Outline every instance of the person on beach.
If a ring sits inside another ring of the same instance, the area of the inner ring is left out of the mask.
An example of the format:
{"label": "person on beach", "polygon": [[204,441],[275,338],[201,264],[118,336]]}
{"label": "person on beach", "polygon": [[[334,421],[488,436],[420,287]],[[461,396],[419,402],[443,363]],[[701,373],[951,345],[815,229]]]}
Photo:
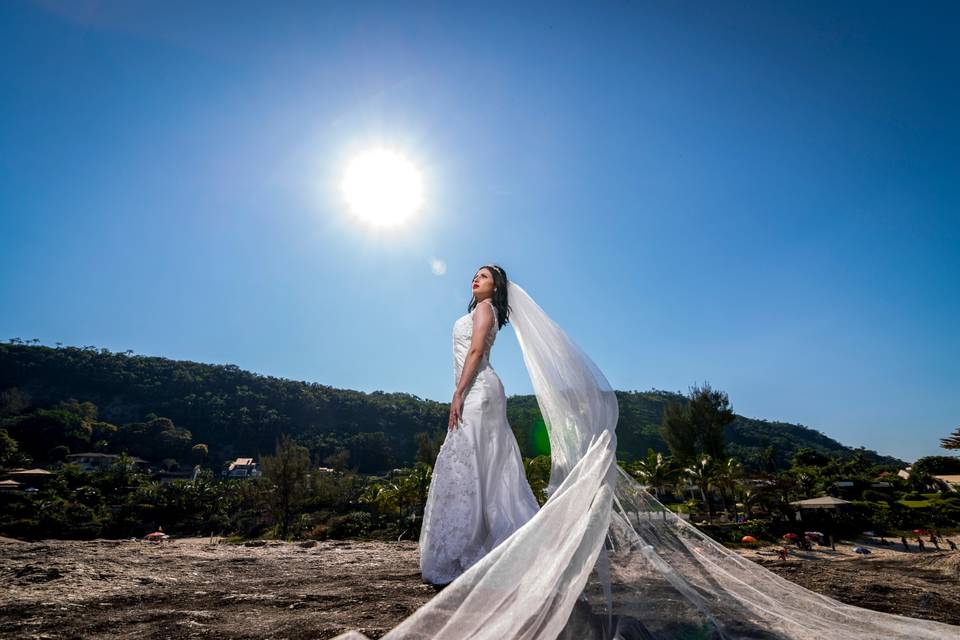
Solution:
{"label": "person on beach", "polygon": [[951,551],[957,551],[958,549],[956,544],[952,539],[948,539],[946,540],[949,546]]}
{"label": "person on beach", "polygon": [[909,552],[910,550],[908,542],[904,536],[901,536],[901,542],[904,547],[905,551]]}
{"label": "person on beach", "polygon": [[453,328],[453,357],[456,388],[451,402],[447,434],[436,461],[425,507],[420,541],[420,564],[423,581],[438,586],[449,584],[538,513],[539,504],[526,478],[518,444],[507,419],[504,387],[490,363],[490,353],[499,330],[509,321],[508,289],[515,296],[516,287],[509,282],[503,269],[495,265],[483,265],[472,278],[472,296],[467,313],[456,321]]}

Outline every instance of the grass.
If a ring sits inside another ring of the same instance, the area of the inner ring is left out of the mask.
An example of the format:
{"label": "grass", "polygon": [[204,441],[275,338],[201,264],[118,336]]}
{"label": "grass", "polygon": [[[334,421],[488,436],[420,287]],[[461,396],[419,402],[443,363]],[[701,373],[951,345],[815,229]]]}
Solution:
{"label": "grass", "polygon": [[913,508],[927,507],[931,505],[932,501],[928,499],[924,500],[903,500],[897,501],[901,504],[908,507]]}

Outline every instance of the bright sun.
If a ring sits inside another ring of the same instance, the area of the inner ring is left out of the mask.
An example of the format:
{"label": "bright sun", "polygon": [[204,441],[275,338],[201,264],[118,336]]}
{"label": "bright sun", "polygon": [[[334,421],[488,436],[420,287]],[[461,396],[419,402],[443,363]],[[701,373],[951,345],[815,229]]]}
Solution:
{"label": "bright sun", "polygon": [[385,149],[375,149],[357,156],[348,165],[342,183],[343,193],[350,210],[364,221],[376,226],[394,226],[404,222],[423,205],[423,188],[420,174],[416,167],[401,154]]}

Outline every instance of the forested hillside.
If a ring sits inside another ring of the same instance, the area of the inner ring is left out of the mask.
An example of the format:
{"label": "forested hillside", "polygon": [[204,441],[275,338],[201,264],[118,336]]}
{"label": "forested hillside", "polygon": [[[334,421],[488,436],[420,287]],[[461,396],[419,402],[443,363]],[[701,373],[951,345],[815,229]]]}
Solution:
{"label": "forested hillside", "polygon": [[[14,342],[0,346],[0,457],[25,454],[38,464],[56,461],[68,453],[95,450],[110,452],[125,451],[154,461],[175,460],[182,464],[200,455],[211,464],[237,456],[259,456],[272,452],[279,435],[286,432],[308,448],[315,462],[355,468],[372,474],[413,463],[418,447],[417,433],[430,434],[437,443],[445,428],[448,405],[402,393],[366,393],[251,373],[232,365],[214,365],[109,351],[105,349],[32,345]],[[753,468],[785,467],[793,452],[805,446],[827,454],[847,454],[850,450],[819,432],[797,425],[738,417],[727,429],[728,451]],[[657,390],[646,392],[617,392],[621,416],[618,431],[620,457],[626,461],[644,456],[648,448],[667,451],[658,431],[663,410],[668,403],[687,401],[683,395]],[[550,450],[534,396],[515,396],[508,400],[508,415],[525,457],[537,456]],[[874,462],[898,462],[866,452]]]}

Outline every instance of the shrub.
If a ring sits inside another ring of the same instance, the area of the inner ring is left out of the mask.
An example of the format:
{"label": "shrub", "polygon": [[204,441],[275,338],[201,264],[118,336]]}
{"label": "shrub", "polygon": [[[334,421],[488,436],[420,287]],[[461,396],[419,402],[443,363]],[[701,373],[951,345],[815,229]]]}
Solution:
{"label": "shrub", "polygon": [[343,539],[357,537],[363,537],[369,534],[373,524],[373,518],[371,513],[356,511],[341,515],[334,516],[329,519],[326,526],[326,537],[333,539]]}

